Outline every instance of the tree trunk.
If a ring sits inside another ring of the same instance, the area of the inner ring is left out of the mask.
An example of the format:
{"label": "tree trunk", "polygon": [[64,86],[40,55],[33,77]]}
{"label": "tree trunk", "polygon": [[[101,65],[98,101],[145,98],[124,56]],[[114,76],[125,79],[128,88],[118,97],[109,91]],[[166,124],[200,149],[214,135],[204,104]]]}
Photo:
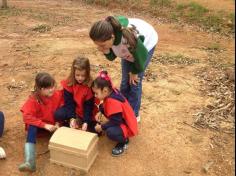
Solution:
{"label": "tree trunk", "polygon": [[7,0],[2,0],[2,8],[7,8]]}

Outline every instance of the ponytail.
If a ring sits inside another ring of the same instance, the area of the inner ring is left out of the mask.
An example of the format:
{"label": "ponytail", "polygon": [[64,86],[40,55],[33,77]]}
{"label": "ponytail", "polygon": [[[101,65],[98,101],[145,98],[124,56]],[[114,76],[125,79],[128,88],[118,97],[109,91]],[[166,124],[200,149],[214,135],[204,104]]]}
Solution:
{"label": "ponytail", "polygon": [[116,32],[122,31],[122,26],[117,19],[116,20],[113,16],[109,16],[104,20],[111,24],[112,27],[115,33]]}
{"label": "ponytail", "polygon": [[135,34],[136,31],[132,28],[123,28],[122,30],[122,34],[125,39],[126,39],[127,43],[130,47],[131,50],[134,50],[136,47],[137,42],[137,38]]}
{"label": "ponytail", "polygon": [[113,35],[118,32],[122,32],[122,36],[126,39],[128,45],[130,46],[131,50],[135,49],[137,42],[137,37],[138,31],[137,31],[135,26],[129,27],[123,27],[120,23],[116,18],[112,16],[108,16],[105,20],[101,20],[97,22],[94,23],[90,30],[89,34],[90,38],[94,41],[104,42],[112,38],[112,34]]}
{"label": "ponytail", "polygon": [[137,36],[136,38],[137,31],[135,26],[129,27],[122,27],[122,26],[118,20],[112,16],[108,16],[106,19],[106,21],[107,21],[112,25],[114,32],[120,31],[122,32],[122,36],[126,39],[127,43],[125,44],[128,44],[130,46],[131,50],[135,49],[137,41]]}

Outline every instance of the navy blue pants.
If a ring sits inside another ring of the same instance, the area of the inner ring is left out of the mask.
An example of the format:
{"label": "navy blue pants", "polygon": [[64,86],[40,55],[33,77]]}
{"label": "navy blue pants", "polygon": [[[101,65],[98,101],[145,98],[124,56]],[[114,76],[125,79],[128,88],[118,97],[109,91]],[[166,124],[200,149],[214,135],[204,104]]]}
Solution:
{"label": "navy blue pants", "polygon": [[4,121],[5,121],[3,112],[0,111],[0,138],[3,134],[4,126]]}
{"label": "navy blue pants", "polygon": [[26,142],[30,143],[34,143],[35,145],[37,137],[38,134],[44,132],[45,134],[45,132],[49,134],[51,134],[50,132],[42,128],[37,127],[32,125],[29,125],[27,133],[27,137]]}
{"label": "navy blue pants", "polygon": [[108,138],[112,140],[120,143],[124,143],[126,139],[124,137],[122,129],[120,126],[113,126],[108,128],[105,130],[105,131]]}
{"label": "navy blue pants", "polygon": [[55,121],[62,122],[63,122],[63,126],[69,126],[69,121],[71,117],[70,116],[66,107],[64,107],[64,106],[56,110],[55,114],[54,112]]}

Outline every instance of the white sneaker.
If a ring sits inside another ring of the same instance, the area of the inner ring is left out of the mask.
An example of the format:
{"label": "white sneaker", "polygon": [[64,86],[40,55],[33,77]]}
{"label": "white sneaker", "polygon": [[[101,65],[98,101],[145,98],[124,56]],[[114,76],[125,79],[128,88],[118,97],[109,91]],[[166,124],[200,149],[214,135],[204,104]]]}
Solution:
{"label": "white sneaker", "polygon": [[139,123],[141,120],[141,119],[140,115],[136,117],[137,122]]}
{"label": "white sneaker", "polygon": [[2,159],[6,158],[6,154],[3,148],[1,146],[0,149],[0,159]]}

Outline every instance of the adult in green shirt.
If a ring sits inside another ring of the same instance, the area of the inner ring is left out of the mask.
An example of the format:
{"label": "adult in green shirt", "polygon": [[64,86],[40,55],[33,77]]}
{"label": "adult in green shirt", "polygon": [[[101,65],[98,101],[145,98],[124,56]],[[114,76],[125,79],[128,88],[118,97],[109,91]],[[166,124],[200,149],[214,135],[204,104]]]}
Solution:
{"label": "adult in green shirt", "polygon": [[122,76],[120,90],[125,97],[127,98],[133,109],[137,118],[137,121],[140,121],[140,116],[139,112],[141,103],[142,87],[142,83],[144,72],[148,65],[153,55],[156,45],[158,41],[158,37],[157,33],[153,27],[148,23],[143,20],[135,18],[127,18],[123,16],[108,16],[105,20],[101,20],[94,23],[91,28],[89,33],[90,37],[94,42],[97,46],[100,51],[105,55],[108,60],[113,61],[117,57],[121,58]]}

